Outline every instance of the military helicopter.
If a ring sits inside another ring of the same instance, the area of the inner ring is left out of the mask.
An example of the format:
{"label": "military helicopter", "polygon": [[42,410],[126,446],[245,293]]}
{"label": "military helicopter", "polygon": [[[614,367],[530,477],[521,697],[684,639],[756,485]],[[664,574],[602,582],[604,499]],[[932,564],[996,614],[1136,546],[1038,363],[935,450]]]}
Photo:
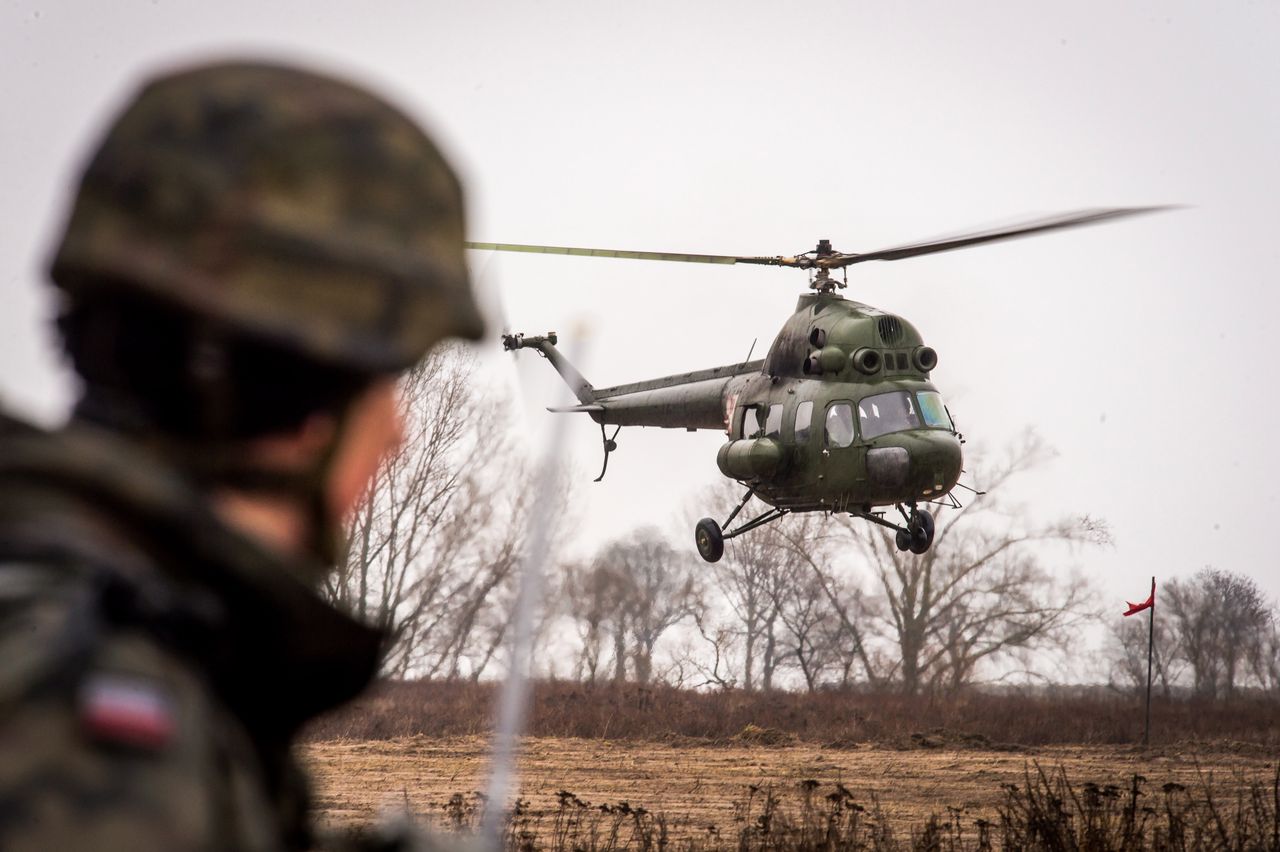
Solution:
{"label": "military helicopter", "polygon": [[[894,530],[897,549],[923,555],[931,546],[935,529],[933,516],[922,504],[960,505],[953,493],[962,474],[962,437],[930,376],[938,362],[937,354],[906,319],[838,295],[847,285],[847,268],[856,263],[897,260],[1163,210],[1167,207],[1088,209],[1004,227],[862,253],[837,252],[828,239],[821,239],[813,250],[792,256],[741,256],[686,254],[495,243],[467,242],[470,249],[699,263],[768,265],[809,270],[809,287],[762,359],[605,388],[595,388],[557,349],[557,335],[503,334],[505,350],[533,349],[549,360],[578,399],[577,406],[547,408],[556,413],[587,413],[600,427],[605,460],[597,482],[603,478],[622,426],[724,430],[729,440],[716,453],[719,470],[748,489],[723,523],[703,517],[695,526],[695,543],[702,559],[716,563],[724,553],[724,542],[795,512],[845,513]],[[766,512],[729,529],[752,496],[770,506]],[[885,516],[894,508],[902,522]]]}

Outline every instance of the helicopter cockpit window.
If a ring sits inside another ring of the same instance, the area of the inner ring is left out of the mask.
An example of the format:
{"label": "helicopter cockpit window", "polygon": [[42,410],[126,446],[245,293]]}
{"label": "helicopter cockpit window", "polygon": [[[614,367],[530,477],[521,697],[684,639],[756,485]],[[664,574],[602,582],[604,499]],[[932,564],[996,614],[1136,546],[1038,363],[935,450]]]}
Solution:
{"label": "helicopter cockpit window", "polygon": [[794,428],[794,439],[797,444],[806,444],[809,438],[811,425],[813,405],[813,401],[803,401],[797,407]]}
{"label": "helicopter cockpit window", "polygon": [[921,424],[912,395],[905,391],[898,391],[865,398],[858,403],[859,423],[863,439],[870,439],[893,432],[919,428]]}
{"label": "helicopter cockpit window", "polygon": [[774,404],[769,407],[765,429],[765,437],[780,439],[783,413],[783,404]]}
{"label": "helicopter cockpit window", "polygon": [[853,442],[854,434],[852,407],[850,403],[844,402],[839,402],[831,404],[827,411],[825,427],[825,439],[828,447],[849,447]]}
{"label": "helicopter cockpit window", "polygon": [[761,437],[763,432],[759,418],[760,410],[759,406],[749,406],[744,409],[741,436],[748,439]]}
{"label": "helicopter cockpit window", "polygon": [[934,391],[922,391],[917,394],[920,413],[926,425],[930,427],[941,428],[954,431],[954,426],[945,405],[942,400],[940,394]]}

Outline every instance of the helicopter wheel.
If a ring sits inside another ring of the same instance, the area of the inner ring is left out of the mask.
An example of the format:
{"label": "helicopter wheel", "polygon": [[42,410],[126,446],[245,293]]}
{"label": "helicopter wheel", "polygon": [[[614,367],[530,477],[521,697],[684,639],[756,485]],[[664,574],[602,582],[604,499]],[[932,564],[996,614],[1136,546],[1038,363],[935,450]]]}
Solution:
{"label": "helicopter wheel", "polygon": [[695,541],[700,556],[709,563],[714,563],[720,560],[724,551],[724,538],[719,524],[711,518],[703,518],[695,525]]}
{"label": "helicopter wheel", "polygon": [[[932,546],[935,530],[935,524],[931,513],[924,509],[920,509],[913,513],[909,545],[911,552],[918,555],[925,553]],[[900,550],[903,533],[898,533],[898,542]]]}
{"label": "helicopter wheel", "polygon": [[898,550],[904,552],[910,549],[912,544],[913,539],[911,535],[904,530],[898,530],[895,537],[895,543]]}

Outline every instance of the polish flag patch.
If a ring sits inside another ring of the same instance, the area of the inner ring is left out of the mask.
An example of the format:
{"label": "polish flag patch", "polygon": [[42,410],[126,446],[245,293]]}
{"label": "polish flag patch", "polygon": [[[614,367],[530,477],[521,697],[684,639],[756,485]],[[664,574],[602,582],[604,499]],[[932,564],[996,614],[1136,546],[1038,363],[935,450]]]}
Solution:
{"label": "polish flag patch", "polygon": [[147,679],[116,674],[99,673],[91,676],[83,685],[80,695],[80,718],[82,729],[94,741],[150,750],[159,750],[170,743],[177,729],[172,698],[161,686]]}

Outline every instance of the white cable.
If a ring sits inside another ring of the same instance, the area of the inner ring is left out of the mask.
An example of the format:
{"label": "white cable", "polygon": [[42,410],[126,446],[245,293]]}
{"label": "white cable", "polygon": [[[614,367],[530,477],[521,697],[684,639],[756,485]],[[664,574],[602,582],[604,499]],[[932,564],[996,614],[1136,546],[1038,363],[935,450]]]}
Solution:
{"label": "white cable", "polygon": [[[509,670],[499,696],[496,728],[493,742],[490,775],[481,834],[485,849],[497,852],[501,849],[503,829],[509,813],[508,799],[518,779],[515,769],[519,736],[523,730],[531,689],[530,673],[533,649],[534,617],[539,605],[549,548],[549,531],[553,525],[557,476],[562,469],[563,448],[569,416],[558,416],[551,424],[533,489],[534,502],[527,516],[525,557],[522,561],[509,641]],[[572,362],[582,357],[584,334],[576,334]]]}

